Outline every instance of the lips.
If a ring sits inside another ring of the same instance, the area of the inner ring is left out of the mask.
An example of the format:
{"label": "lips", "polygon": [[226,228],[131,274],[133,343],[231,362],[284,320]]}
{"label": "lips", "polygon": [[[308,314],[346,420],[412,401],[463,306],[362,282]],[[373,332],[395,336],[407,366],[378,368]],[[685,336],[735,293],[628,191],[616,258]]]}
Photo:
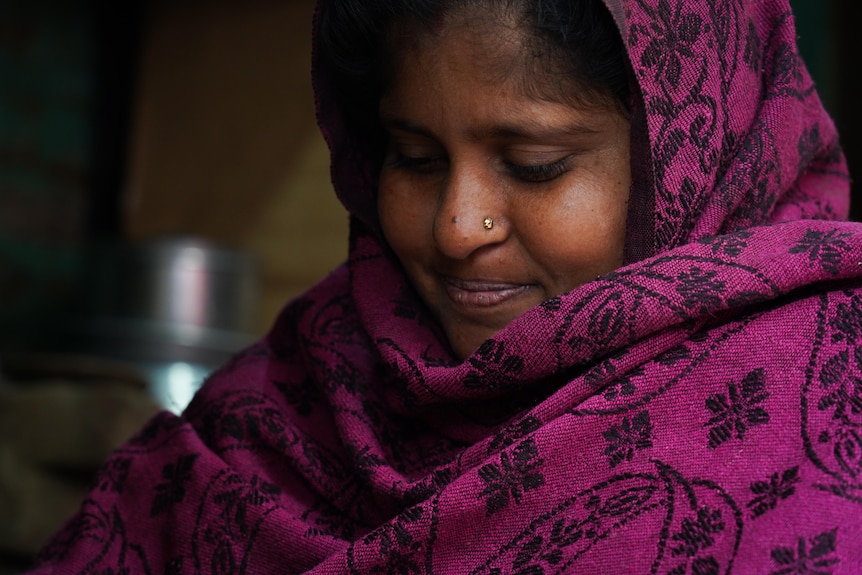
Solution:
{"label": "lips", "polygon": [[445,290],[450,299],[459,306],[470,308],[491,308],[502,305],[514,299],[535,287],[535,284],[526,284],[484,280],[467,280],[449,277],[444,277],[444,284]]}

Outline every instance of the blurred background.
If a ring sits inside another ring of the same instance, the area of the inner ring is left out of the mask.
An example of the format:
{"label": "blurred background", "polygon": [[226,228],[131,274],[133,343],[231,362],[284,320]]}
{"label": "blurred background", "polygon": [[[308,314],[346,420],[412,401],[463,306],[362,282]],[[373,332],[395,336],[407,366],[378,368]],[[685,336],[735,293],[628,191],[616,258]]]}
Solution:
{"label": "blurred background", "polygon": [[345,258],[347,245],[347,216],[330,189],[326,148],[316,128],[310,78],[310,29],[314,0],[125,0],[0,0],[0,573],[18,572],[80,501],[92,473],[108,454],[160,407],[180,411],[208,371],[265,331],[285,301],[311,286]]}
{"label": "blurred background", "polygon": [[[327,151],[315,125],[309,66],[312,0],[0,0],[0,575],[20,571],[49,534],[76,508],[95,467],[159,407],[180,411],[206,373],[239,348],[263,334],[282,305],[333,269],[346,256],[347,216],[330,191]],[[815,78],[822,98],[838,123],[853,173],[862,173],[862,112],[855,102],[859,93],[859,49],[852,42],[850,27],[862,17],[862,4],[841,0],[794,0],[801,50]],[[854,220],[862,213],[862,200],[855,201]]]}

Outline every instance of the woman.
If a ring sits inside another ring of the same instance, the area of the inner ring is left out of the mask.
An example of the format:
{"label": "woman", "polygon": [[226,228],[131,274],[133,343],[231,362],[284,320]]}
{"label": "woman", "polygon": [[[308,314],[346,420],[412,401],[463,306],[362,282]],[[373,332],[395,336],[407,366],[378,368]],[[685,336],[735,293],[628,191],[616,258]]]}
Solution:
{"label": "woman", "polygon": [[320,123],[332,150],[334,184],[353,221],[349,262],[285,310],[269,336],[213,376],[181,419],[162,414],[107,462],[84,509],[43,552],[37,573],[547,573],[857,573],[862,567],[862,354],[857,346],[862,330],[862,243],[857,225],[835,222],[847,212],[848,181],[836,134],[795,51],[793,22],[786,2],[635,0],[596,2],[389,2],[326,0],[319,11],[315,77]]}

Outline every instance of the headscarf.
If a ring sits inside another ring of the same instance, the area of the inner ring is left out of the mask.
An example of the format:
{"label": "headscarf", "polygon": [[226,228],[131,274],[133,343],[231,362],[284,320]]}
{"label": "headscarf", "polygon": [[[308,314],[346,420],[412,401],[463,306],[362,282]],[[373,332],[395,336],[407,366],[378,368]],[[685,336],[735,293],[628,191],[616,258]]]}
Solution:
{"label": "headscarf", "polygon": [[285,309],[268,336],[213,375],[181,418],[163,413],[106,462],[84,507],[43,552],[37,573],[476,573],[684,573],[862,573],[862,289],[862,227],[838,221],[848,212],[848,178],[836,134],[796,50],[793,19],[786,0],[607,0],[627,47],[639,91],[632,114],[633,185],[625,267],[529,310],[463,360],[456,360],[380,235],[375,202],[377,169],[331,98],[331,78],[318,61],[315,70],[319,120],[332,152],[333,184],[353,219],[348,263]]}

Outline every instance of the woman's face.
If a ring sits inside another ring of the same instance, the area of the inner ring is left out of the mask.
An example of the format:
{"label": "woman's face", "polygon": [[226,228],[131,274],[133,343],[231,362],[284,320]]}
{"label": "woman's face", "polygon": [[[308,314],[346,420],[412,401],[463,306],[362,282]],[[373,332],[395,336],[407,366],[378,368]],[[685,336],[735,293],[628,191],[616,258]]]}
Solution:
{"label": "woman's face", "polygon": [[[621,266],[630,182],[629,122],[615,107],[577,106],[557,98],[540,98],[525,89],[525,82],[543,78],[541,69],[528,72],[524,67],[543,61],[522,56],[520,31],[500,25],[476,26],[476,22],[449,16],[438,33],[406,34],[393,47],[399,55],[392,64],[390,81],[380,103],[380,118],[389,135],[389,148],[381,171],[378,206],[383,232],[418,293],[442,325],[455,354],[462,359],[527,310],[549,298],[571,290]],[[559,84],[561,78],[546,72],[547,82]]]}

